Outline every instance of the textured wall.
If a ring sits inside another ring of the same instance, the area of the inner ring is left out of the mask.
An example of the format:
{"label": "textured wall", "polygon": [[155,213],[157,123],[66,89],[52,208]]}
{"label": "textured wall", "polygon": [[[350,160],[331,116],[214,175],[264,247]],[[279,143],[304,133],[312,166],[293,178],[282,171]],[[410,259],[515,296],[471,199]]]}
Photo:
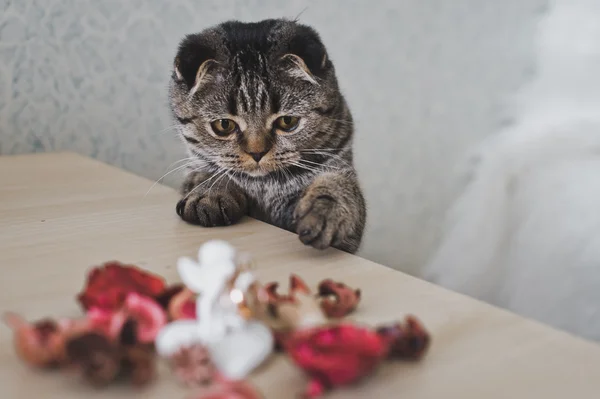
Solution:
{"label": "textured wall", "polygon": [[[500,102],[526,80],[534,65],[531,44],[533,23],[546,0],[401,0],[356,1],[200,0],[0,0],[0,154],[40,151],[75,150],[156,180],[183,152],[172,130],[166,103],[166,84],[177,41],[185,34],[227,19],[257,20],[267,17],[294,17],[304,10],[301,20],[319,29],[337,67],[341,84],[355,114],[358,132],[356,142],[357,163],[370,206],[369,225],[363,256],[412,272],[423,262],[437,239],[439,220],[451,194],[452,167],[467,147],[492,131],[505,120]],[[178,178],[170,176],[167,182],[174,185]]]}

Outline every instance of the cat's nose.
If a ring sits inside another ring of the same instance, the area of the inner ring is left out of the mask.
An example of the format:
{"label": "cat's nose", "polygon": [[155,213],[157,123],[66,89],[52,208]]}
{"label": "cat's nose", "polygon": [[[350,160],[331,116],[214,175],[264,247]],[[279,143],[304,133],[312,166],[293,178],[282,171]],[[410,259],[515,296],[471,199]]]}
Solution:
{"label": "cat's nose", "polygon": [[261,152],[248,152],[249,155],[258,163],[264,156],[269,151],[265,151]]}

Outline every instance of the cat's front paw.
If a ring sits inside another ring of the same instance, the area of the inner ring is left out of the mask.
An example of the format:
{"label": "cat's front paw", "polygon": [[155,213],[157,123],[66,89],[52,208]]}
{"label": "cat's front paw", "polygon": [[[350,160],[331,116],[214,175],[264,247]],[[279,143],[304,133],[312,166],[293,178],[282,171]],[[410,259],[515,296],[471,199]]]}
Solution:
{"label": "cat's front paw", "polygon": [[308,196],[301,199],[296,207],[294,214],[294,218],[296,225],[296,231],[300,239],[305,245],[309,245],[318,249],[325,249],[331,246],[339,248],[348,252],[355,252],[358,246],[353,244],[352,233],[352,222],[349,218],[349,214],[338,202],[334,197],[326,195],[322,195],[314,198]]}
{"label": "cat's front paw", "polygon": [[241,198],[237,198],[228,193],[216,193],[212,195],[193,195],[186,196],[179,201],[176,207],[177,214],[185,221],[192,224],[196,224],[205,227],[210,227],[225,226],[233,224],[239,221],[246,213],[246,206],[245,201]]}

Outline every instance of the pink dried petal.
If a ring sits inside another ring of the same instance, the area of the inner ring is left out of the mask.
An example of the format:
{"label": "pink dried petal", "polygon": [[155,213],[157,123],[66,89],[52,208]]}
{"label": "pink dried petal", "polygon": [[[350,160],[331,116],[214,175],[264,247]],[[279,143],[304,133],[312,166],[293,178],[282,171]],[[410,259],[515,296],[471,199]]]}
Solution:
{"label": "pink dried petal", "polygon": [[137,338],[140,343],[152,343],[155,339],[162,327],[167,323],[167,319],[165,311],[151,298],[135,293],[131,293],[127,295],[125,303],[125,310],[129,318],[133,318],[137,323]]}
{"label": "pink dried petal", "polygon": [[196,319],[196,309],[195,294],[187,288],[183,288],[180,292],[173,296],[169,302],[168,307],[168,311],[169,315],[172,320],[191,319]]}
{"label": "pink dried petal", "polygon": [[135,293],[129,293],[126,298],[123,307],[117,311],[106,308],[93,307],[87,312],[87,316],[93,329],[106,335],[114,341],[120,336],[127,321],[132,319],[136,324],[136,338],[139,343],[153,343],[159,330],[166,324],[167,320],[165,311],[151,298]]}
{"label": "pink dried petal", "polygon": [[181,319],[196,319],[197,315],[196,303],[193,301],[186,301],[181,308],[181,312],[180,315]]}
{"label": "pink dried petal", "polygon": [[107,308],[94,307],[89,309],[86,315],[90,323],[92,329],[108,337],[112,340],[114,340],[118,338],[127,320],[127,315],[123,310],[117,311],[111,310]]}
{"label": "pink dried petal", "polygon": [[313,379],[308,383],[304,396],[308,399],[317,398],[321,396],[325,393],[326,390],[323,384],[317,379]]}

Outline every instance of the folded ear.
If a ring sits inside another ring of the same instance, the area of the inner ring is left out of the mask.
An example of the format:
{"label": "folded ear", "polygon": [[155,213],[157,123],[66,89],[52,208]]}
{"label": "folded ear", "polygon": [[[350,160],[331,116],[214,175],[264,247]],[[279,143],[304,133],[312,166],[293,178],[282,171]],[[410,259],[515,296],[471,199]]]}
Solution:
{"label": "folded ear", "polygon": [[212,77],[211,72],[217,64],[215,60],[216,52],[210,42],[209,38],[204,34],[193,34],[185,37],[180,44],[174,64],[174,72],[173,77],[176,81],[185,83],[189,91],[193,94],[205,83]]}
{"label": "folded ear", "polygon": [[296,67],[288,70],[294,75],[315,84],[317,83],[317,78],[322,78],[331,67],[332,65],[329,59],[324,45],[323,45],[317,32],[308,26],[298,25],[295,32],[288,45],[287,50],[281,58],[282,61],[288,62],[288,66]]}
{"label": "folded ear", "polygon": [[287,67],[289,75],[296,78],[305,80],[313,84],[318,84],[318,83],[314,76],[302,58],[294,54],[285,54],[281,59]]}

